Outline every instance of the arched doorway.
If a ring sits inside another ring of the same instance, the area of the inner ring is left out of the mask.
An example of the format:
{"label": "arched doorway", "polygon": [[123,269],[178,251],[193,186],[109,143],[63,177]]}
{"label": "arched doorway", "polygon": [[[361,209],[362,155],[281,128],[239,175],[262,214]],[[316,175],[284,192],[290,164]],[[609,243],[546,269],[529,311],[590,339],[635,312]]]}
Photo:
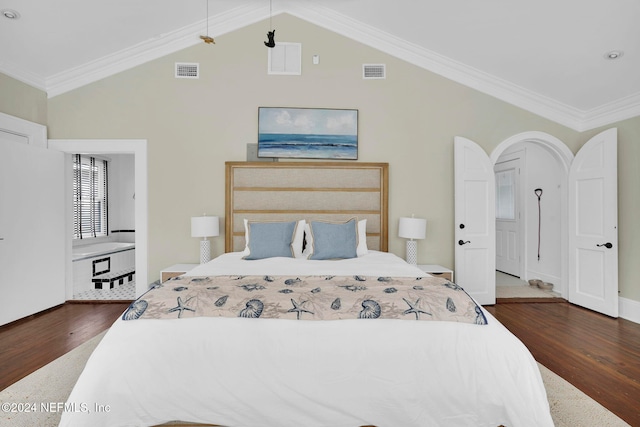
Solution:
{"label": "arched doorway", "polygon": [[[516,151],[521,161],[522,169],[519,173],[519,180],[523,183],[519,185],[518,222],[518,255],[521,260],[518,277],[525,281],[532,278],[541,279],[555,284],[554,290],[566,298],[567,290],[567,212],[568,206],[567,179],[573,155],[563,142],[550,135],[542,132],[525,132],[513,136],[505,140],[494,149],[490,157],[492,165],[503,164],[503,160],[513,158]],[[542,190],[538,199],[534,189]],[[498,236],[501,222],[497,221]],[[498,241],[497,252],[500,253],[500,242]]]}
{"label": "arched doorway", "polygon": [[561,201],[561,250],[558,256],[563,258],[562,267],[561,294],[571,302],[613,317],[618,316],[617,179],[617,128],[611,128],[592,137],[580,149],[575,157],[562,142],[551,136],[540,132],[527,132],[510,137],[497,146],[490,158],[477,143],[462,137],[454,137],[455,266],[457,282],[482,305],[495,303],[495,187],[494,164],[507,147],[521,141],[529,141],[551,151],[561,168],[568,171],[564,192]]}
{"label": "arched doorway", "polygon": [[[476,143],[463,137],[454,137],[454,163],[455,177],[454,194],[455,210],[454,214],[455,228],[455,263],[457,282],[481,304],[495,304],[496,267],[495,187],[494,165],[502,153],[515,144],[525,142],[541,147],[555,158],[565,177],[569,171],[573,156],[569,149],[557,138],[542,132],[524,132],[506,139],[493,150],[491,157]],[[561,209],[561,233],[568,228],[566,197],[563,197]],[[567,262],[562,262],[561,278],[558,291],[562,294],[566,293]],[[566,258],[567,239],[563,236],[561,254]]]}

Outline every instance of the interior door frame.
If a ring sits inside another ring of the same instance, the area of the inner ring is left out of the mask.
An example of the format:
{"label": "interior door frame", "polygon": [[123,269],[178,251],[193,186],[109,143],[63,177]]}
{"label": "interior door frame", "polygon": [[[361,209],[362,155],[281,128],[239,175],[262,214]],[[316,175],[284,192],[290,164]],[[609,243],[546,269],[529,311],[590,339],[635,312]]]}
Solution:
{"label": "interior door frame", "polygon": [[[500,143],[492,152],[490,156],[491,162],[494,166],[502,154],[510,147],[515,144],[522,142],[536,143],[551,151],[559,161],[560,164],[563,169],[563,176],[568,179],[569,172],[574,156],[564,142],[557,138],[544,132],[536,131],[528,131],[511,136]],[[559,293],[564,299],[568,298],[568,277],[569,271],[568,244],[568,183],[562,187],[561,208],[561,283],[554,290]],[[523,267],[523,272],[527,281],[528,265],[525,252],[525,261]]]}
{"label": "interior door frame", "polygon": [[[135,254],[136,276],[136,298],[148,290],[148,191],[147,140],[127,140],[79,139],[67,140],[49,139],[49,147],[70,154],[78,153],[89,154],[134,154],[135,198],[135,243],[136,249]],[[69,231],[66,247],[67,253],[67,281],[66,296],[68,300],[73,298],[72,268],[71,259],[72,237]],[[71,230],[72,216],[69,211],[67,228]],[[69,200],[72,198],[69,189]]]}

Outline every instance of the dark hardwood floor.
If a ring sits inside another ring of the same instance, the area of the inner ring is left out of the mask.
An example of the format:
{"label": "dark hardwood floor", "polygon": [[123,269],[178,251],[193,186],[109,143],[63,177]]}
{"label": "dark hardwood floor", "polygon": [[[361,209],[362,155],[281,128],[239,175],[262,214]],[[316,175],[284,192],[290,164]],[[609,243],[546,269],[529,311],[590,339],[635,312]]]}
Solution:
{"label": "dark hardwood floor", "polygon": [[632,426],[640,426],[640,324],[621,319],[614,319],[568,303],[540,303],[499,303],[486,309],[490,312],[527,346],[537,361],[572,384],[624,420]]}
{"label": "dark hardwood floor", "polygon": [[[527,346],[537,361],[565,379],[633,426],[640,426],[640,325],[623,319],[613,319],[567,303],[554,301],[554,303],[536,302],[501,303],[486,308]],[[108,328],[125,310],[128,303],[89,304],[67,304],[63,305],[4,326],[0,327],[0,391]]]}
{"label": "dark hardwood floor", "polygon": [[113,322],[121,315],[129,303],[83,304],[67,303],[0,327],[0,390],[4,389],[10,385],[59,357],[110,327]]}

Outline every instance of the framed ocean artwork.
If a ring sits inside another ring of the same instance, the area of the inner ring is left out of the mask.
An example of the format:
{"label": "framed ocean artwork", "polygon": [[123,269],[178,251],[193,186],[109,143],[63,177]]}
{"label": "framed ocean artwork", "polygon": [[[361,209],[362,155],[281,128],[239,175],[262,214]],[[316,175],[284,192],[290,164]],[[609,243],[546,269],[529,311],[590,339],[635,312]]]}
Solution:
{"label": "framed ocean artwork", "polygon": [[258,118],[258,157],[279,158],[298,158],[344,160],[358,160],[358,110],[352,109],[296,108],[259,107]]}

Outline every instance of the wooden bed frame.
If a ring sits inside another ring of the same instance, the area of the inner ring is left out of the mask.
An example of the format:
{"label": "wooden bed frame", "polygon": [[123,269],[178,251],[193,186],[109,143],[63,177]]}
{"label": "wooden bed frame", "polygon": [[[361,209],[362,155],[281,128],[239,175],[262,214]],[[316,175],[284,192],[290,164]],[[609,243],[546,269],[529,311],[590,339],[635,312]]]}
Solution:
{"label": "wooden bed frame", "polygon": [[291,221],[303,219],[315,220],[345,221],[351,218],[367,219],[367,247],[373,250],[388,251],[388,163],[340,162],[226,162],[226,185],[225,252],[241,251],[245,248],[244,219],[264,221],[274,220]]}

